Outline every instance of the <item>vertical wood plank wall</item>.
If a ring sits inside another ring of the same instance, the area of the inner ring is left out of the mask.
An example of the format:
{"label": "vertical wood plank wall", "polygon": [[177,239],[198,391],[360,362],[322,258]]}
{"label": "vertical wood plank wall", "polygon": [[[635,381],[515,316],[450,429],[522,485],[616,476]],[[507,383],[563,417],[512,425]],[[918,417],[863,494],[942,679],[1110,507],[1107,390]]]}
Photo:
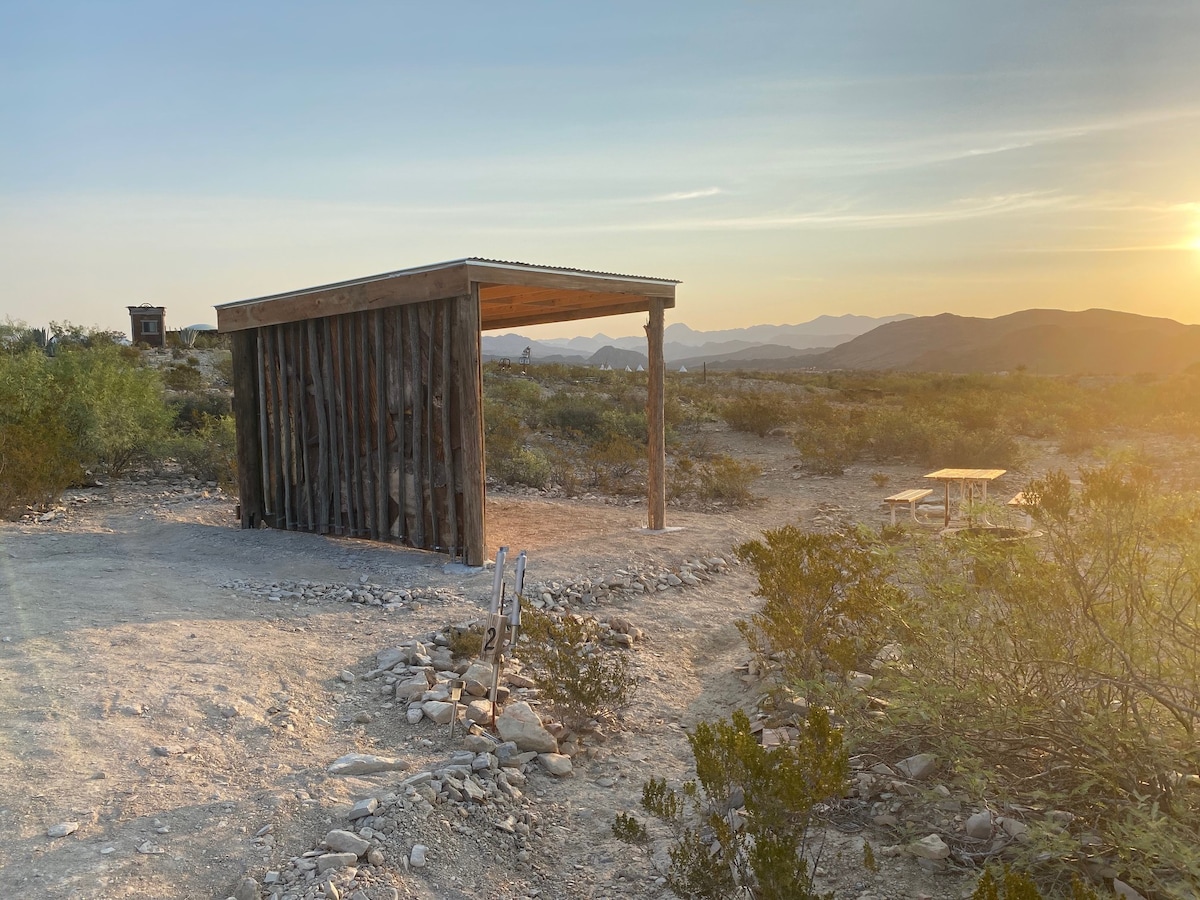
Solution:
{"label": "vertical wood plank wall", "polygon": [[256,527],[260,521],[277,528],[398,542],[463,558],[470,566],[483,564],[482,418],[479,397],[478,300],[470,296],[266,326],[234,334],[235,405],[243,527]]}

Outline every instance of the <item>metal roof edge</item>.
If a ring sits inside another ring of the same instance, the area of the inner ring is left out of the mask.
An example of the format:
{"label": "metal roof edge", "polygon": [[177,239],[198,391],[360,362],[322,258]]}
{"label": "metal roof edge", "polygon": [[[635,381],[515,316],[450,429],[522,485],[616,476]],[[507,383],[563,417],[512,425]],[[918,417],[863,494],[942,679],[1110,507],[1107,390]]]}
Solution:
{"label": "metal roof edge", "polygon": [[543,266],[519,262],[495,260],[479,257],[468,257],[392,271],[375,275],[228,302],[214,305],[218,310],[307,295],[325,291],[361,285],[407,275],[413,275],[461,265],[471,265],[518,271],[573,275],[596,278],[616,278],[640,283],[669,285],[682,283],[677,280],[588,270],[566,267]]}

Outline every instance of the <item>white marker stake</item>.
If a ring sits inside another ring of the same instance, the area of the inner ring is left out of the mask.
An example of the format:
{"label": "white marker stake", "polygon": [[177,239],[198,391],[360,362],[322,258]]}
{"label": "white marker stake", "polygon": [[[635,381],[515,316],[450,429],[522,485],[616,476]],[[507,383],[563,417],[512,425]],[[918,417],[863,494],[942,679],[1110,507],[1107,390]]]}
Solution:
{"label": "white marker stake", "polygon": [[497,615],[500,610],[501,596],[506,558],[508,550],[507,546],[501,546],[496,553],[494,581],[489,611],[490,615]]}
{"label": "white marker stake", "polygon": [[509,612],[509,647],[510,651],[515,648],[519,630],[520,620],[520,605],[523,594],[523,587],[526,565],[526,553],[523,549],[518,556],[515,575],[516,585]]}

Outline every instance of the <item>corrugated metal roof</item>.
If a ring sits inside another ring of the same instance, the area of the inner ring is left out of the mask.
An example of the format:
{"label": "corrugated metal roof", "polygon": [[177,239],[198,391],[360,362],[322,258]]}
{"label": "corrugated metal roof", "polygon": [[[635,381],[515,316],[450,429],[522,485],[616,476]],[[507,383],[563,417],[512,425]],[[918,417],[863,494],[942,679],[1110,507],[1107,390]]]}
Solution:
{"label": "corrugated metal roof", "polygon": [[491,266],[519,270],[559,273],[589,277],[618,278],[656,284],[679,284],[679,280],[604,272],[567,267],[543,266],[520,262],[495,260],[481,257],[469,257],[409,268],[327,284],[219,304],[217,308],[232,307],[338,289],[456,266],[465,265]]}
{"label": "corrugated metal roof", "polygon": [[578,274],[602,277],[619,278],[668,284],[680,284],[680,280],[655,277],[583,269],[571,267],[547,266],[516,261],[495,260],[481,257],[470,257],[463,261],[470,263],[478,263],[505,266],[515,268]]}

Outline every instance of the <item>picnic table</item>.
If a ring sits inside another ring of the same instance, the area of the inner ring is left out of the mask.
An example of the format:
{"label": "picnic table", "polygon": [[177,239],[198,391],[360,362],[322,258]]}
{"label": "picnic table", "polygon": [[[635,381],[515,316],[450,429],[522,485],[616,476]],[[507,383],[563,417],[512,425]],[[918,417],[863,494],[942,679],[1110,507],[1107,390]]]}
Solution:
{"label": "picnic table", "polygon": [[965,511],[967,518],[970,519],[970,507],[976,502],[986,502],[988,484],[1006,473],[1004,469],[968,469],[946,468],[928,474],[923,477],[939,481],[944,485],[945,495],[944,527],[949,527],[951,519],[951,486],[957,483],[959,490],[959,504]]}
{"label": "picnic table", "polygon": [[896,505],[908,505],[912,520],[918,524],[922,524],[916,514],[916,507],[919,502],[933,493],[933,489],[909,489],[885,498],[884,502],[890,507],[891,525],[896,526]]}

